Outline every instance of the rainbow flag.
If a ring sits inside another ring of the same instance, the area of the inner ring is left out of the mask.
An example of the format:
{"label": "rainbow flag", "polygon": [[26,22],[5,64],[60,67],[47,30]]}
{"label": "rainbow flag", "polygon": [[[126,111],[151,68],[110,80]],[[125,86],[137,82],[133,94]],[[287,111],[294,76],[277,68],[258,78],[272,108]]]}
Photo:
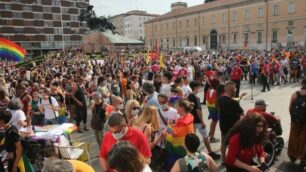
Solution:
{"label": "rainbow flag", "polygon": [[12,61],[16,61],[19,62],[23,60],[26,54],[27,53],[25,49],[13,42],[4,38],[0,38],[0,59],[4,59]]}
{"label": "rainbow flag", "polygon": [[184,148],[184,143],[185,137],[187,134],[194,133],[194,129],[193,125],[194,117],[190,114],[178,119],[175,125],[171,125],[167,127],[168,133],[165,139],[166,140],[165,145],[167,153],[167,161],[166,163],[168,168],[171,168],[174,164],[176,160],[185,156],[186,155],[186,151]]}
{"label": "rainbow flag", "polygon": [[209,89],[206,94],[206,103],[208,108],[212,108],[215,109],[216,107],[217,98],[217,94],[216,90],[212,89]]}

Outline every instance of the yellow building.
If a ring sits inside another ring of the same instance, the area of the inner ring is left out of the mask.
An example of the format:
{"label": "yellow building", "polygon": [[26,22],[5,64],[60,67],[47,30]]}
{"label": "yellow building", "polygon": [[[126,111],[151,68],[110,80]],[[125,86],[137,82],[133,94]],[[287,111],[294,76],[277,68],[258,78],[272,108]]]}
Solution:
{"label": "yellow building", "polygon": [[218,0],[213,2],[187,7],[187,3],[179,2],[171,4],[171,11],[152,20],[145,22],[146,45],[152,47],[157,42],[158,46],[164,49],[174,49],[197,46],[202,47],[202,49],[242,49],[246,48],[253,49],[269,49],[280,46],[286,47],[301,46],[306,48],[306,0]]}

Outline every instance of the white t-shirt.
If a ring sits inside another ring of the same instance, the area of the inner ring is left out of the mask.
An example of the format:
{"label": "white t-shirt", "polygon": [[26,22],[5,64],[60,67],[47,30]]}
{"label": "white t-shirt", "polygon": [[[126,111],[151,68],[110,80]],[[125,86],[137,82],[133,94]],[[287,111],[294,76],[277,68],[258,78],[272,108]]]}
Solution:
{"label": "white t-shirt", "polygon": [[148,164],[147,163],[142,171],[143,172],[152,172],[152,171]]}
{"label": "white t-shirt", "polygon": [[[166,111],[160,110],[160,111],[166,122],[170,121],[168,120],[175,121],[179,118],[179,116],[177,113],[177,110],[171,107],[168,107],[168,111]],[[160,116],[161,115],[158,115],[160,126],[160,128],[161,130],[166,128],[167,127],[162,120]]]}
{"label": "white t-shirt", "polygon": [[183,93],[184,97],[188,97],[189,95],[192,91],[190,87],[188,86],[190,85],[183,85],[182,88]]}
{"label": "white t-shirt", "polygon": [[18,124],[19,121],[25,121],[26,119],[25,113],[21,110],[9,110],[8,108],[9,113],[10,111],[12,115],[12,117],[10,121],[10,123],[11,123],[15,126],[16,126],[19,131],[20,129],[24,127]]}
{"label": "white t-shirt", "polygon": [[50,103],[49,100],[49,98],[45,100],[46,99],[43,99],[39,100],[38,105],[38,106],[42,106],[44,111],[45,119],[51,120],[49,119],[56,119],[54,118],[58,117],[58,111],[53,111],[55,110],[51,109],[52,106],[54,107],[59,107],[59,105],[57,101],[54,97],[51,97],[51,101],[52,105]]}
{"label": "white t-shirt", "polygon": [[170,96],[171,90],[171,84],[165,84],[163,83],[161,87],[160,92],[168,96]]}

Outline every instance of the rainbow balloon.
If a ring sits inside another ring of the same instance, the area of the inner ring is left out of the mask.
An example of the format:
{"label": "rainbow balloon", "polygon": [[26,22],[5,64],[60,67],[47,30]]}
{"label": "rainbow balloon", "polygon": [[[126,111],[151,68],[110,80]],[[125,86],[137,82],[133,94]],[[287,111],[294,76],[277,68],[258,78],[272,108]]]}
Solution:
{"label": "rainbow balloon", "polygon": [[13,42],[4,38],[0,38],[0,59],[4,59],[12,61],[16,61],[18,62],[23,60],[26,54],[27,53],[25,49]]}

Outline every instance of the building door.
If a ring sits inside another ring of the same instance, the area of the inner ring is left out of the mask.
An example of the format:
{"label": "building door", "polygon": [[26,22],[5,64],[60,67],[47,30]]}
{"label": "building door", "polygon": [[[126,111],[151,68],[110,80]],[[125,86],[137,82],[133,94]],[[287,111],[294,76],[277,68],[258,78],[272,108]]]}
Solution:
{"label": "building door", "polygon": [[218,41],[217,35],[217,31],[216,30],[212,30],[210,33],[210,48],[213,49],[217,49]]}
{"label": "building door", "polygon": [[244,35],[244,48],[248,48],[249,36],[247,32],[245,32]]}
{"label": "building door", "polygon": [[288,48],[292,48],[294,39],[293,36],[293,30],[288,30],[287,39],[287,46]]}

